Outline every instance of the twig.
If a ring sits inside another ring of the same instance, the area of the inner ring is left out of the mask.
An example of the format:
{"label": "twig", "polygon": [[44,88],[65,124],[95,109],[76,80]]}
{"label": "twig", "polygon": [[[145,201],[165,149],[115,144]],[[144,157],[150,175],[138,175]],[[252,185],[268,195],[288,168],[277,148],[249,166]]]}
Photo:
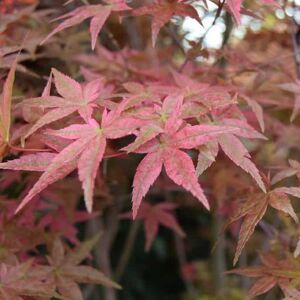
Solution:
{"label": "twig", "polygon": [[217,296],[221,296],[221,295],[226,293],[226,279],[224,275],[224,273],[226,268],[225,247],[225,242],[224,235],[218,235],[221,230],[223,222],[223,216],[221,215],[217,215],[215,214],[213,221],[212,228],[213,236],[213,240],[217,240],[218,238],[218,243],[217,243],[213,252],[212,253],[213,276],[214,278],[214,286],[216,293]]}
{"label": "twig", "polygon": [[[187,262],[187,260],[184,246],[182,238],[176,233],[174,231],[174,237],[176,249],[177,254],[180,266],[181,271],[183,267]],[[184,278],[183,279],[184,283],[186,287],[187,291],[193,300],[199,299],[199,291],[198,293],[192,282]]]}
{"label": "twig", "polygon": [[131,224],[130,229],[127,236],[123,250],[122,249],[122,254],[118,262],[115,272],[115,278],[118,282],[121,279],[126,269],[126,267],[130,259],[132,252],[133,247],[140,227],[140,221],[135,220]]}
{"label": "twig", "polygon": [[184,56],[185,54],[185,52],[184,47],[183,47],[179,37],[178,37],[177,33],[171,26],[167,26],[166,28],[165,26],[165,29],[169,35],[173,40],[183,54]]}

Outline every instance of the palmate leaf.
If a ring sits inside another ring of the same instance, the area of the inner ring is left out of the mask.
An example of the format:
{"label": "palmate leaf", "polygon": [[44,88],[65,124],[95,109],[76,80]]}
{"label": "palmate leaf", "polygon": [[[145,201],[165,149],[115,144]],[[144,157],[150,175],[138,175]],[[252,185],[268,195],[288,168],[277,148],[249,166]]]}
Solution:
{"label": "palmate leaf", "polygon": [[[102,116],[101,128],[96,121],[91,118],[87,124],[75,124],[59,130],[46,130],[45,133],[54,137],[66,139],[72,141],[63,148],[57,150],[60,152],[56,154],[49,154],[25,156],[19,159],[0,164],[0,168],[18,170],[29,170],[44,171],[39,179],[28,193],[19,206],[17,212],[21,210],[30,200],[48,186],[56,181],[65,177],[75,169],[78,168],[78,175],[83,187],[85,204],[88,211],[91,212],[93,203],[94,184],[98,169],[103,157],[106,146],[106,139],[119,138],[133,133],[141,123],[139,120],[129,117],[125,117],[121,116],[122,111],[126,106],[126,102],[122,102],[115,110],[108,112],[105,110]],[[60,81],[61,86],[58,87],[59,92],[63,94],[67,97],[73,97],[73,91],[68,89],[70,80],[64,77],[64,81]],[[88,91],[93,91],[92,87]],[[90,95],[96,94],[93,92]]]}
{"label": "palmate leaf", "polygon": [[126,5],[125,1],[111,1],[107,0],[105,4],[108,5],[97,4],[99,5],[86,5],[79,7],[74,10],[59,17],[56,20],[64,19],[64,21],[49,34],[41,43],[42,44],[46,42],[50,38],[54,35],[63,30],[72,27],[81,23],[86,19],[91,18],[90,26],[91,42],[92,49],[95,49],[97,38],[104,24],[112,12],[118,12],[132,9]]}
{"label": "palmate leaf", "polygon": [[46,298],[56,297],[58,299],[63,299],[55,291],[55,287],[52,283],[47,277],[40,273],[38,268],[33,265],[33,260],[29,259],[24,263],[22,263],[15,265],[10,265],[2,263],[0,265],[0,300],[9,299],[25,299],[25,297]]}
{"label": "palmate leaf", "polygon": [[295,300],[299,298],[300,294],[299,290],[293,286],[292,282],[293,280],[298,281],[299,279],[299,262],[297,259],[289,257],[288,253],[288,258],[284,259],[279,259],[271,253],[267,254],[261,255],[262,265],[252,267],[235,269],[225,272],[228,274],[235,274],[249,277],[258,278],[248,292],[246,299],[249,300],[254,298],[267,292],[277,285],[278,285],[284,294],[287,299]]}
{"label": "palmate leaf", "polygon": [[258,192],[252,193],[239,205],[237,209],[230,217],[227,223],[224,225],[223,230],[229,225],[234,222],[242,218],[244,218],[240,229],[237,247],[234,259],[234,265],[236,264],[243,249],[245,245],[253,233],[256,226],[266,213],[268,206],[270,206],[277,210],[289,215],[297,223],[299,222],[298,217],[295,212],[287,195],[289,194],[294,196],[300,198],[300,188],[292,187],[287,188],[283,187],[281,188],[277,188],[266,193]]}
{"label": "palmate leaf", "polygon": [[[262,191],[266,192],[265,186],[262,180],[258,170],[255,165],[250,159],[250,155],[247,149],[242,143],[234,134],[227,133],[221,135],[216,141],[212,141],[203,146],[199,148],[199,152],[197,168],[197,175],[200,175],[214,162],[219,151],[219,146],[230,159],[238,166],[251,175],[253,179],[257,182],[258,186],[262,189]],[[239,134],[245,137],[245,132],[237,127],[234,133]],[[249,133],[246,133],[249,139]],[[232,129],[234,126],[232,123]]]}
{"label": "palmate leaf", "polygon": [[113,288],[120,289],[119,285],[108,278],[100,271],[90,266],[82,265],[82,261],[88,258],[92,249],[99,239],[99,234],[92,239],[82,243],[76,248],[72,250],[66,251],[64,245],[60,239],[54,240],[48,259],[49,265],[39,266],[39,272],[48,278],[48,280],[54,284],[61,296],[65,299],[83,300],[83,296],[79,287],[79,283],[98,284]]}
{"label": "palmate leaf", "polygon": [[256,201],[256,206],[254,211],[252,210],[248,211],[244,219],[240,229],[238,242],[233,262],[234,266],[237,262],[245,245],[254,232],[255,228],[258,223],[262,218],[267,210],[268,204],[265,198],[261,197],[263,198],[258,198],[262,201]]}
{"label": "palmate leaf", "polygon": [[36,183],[26,196],[22,201],[18,208],[16,212],[20,211],[31,199],[43,190],[48,186],[58,180],[63,178],[76,168],[77,161],[79,156],[85,148],[87,144],[91,141],[92,137],[90,136],[85,139],[79,139],[65,148],[58,154],[54,158]]}
{"label": "palmate leaf", "polygon": [[243,120],[229,118],[225,118],[221,121],[217,121],[217,124],[225,126],[228,128],[232,127],[232,132],[228,132],[220,135],[213,141],[209,141],[199,148],[199,153],[197,167],[197,176],[201,175],[203,171],[207,169],[214,162],[219,151],[219,146],[227,156],[238,166],[251,175],[253,179],[257,182],[258,186],[265,192],[266,191],[265,186],[260,176],[259,171],[255,165],[250,159],[251,158],[250,154],[244,145],[240,140],[239,137],[251,139],[266,139],[265,136],[260,133],[253,128]]}
{"label": "palmate leaf", "polygon": [[24,140],[44,126],[68,116],[77,111],[80,116],[87,122],[91,119],[93,110],[96,105],[94,102],[99,96],[102,85],[102,82],[99,78],[89,82],[84,86],[71,78],[55,69],[52,69],[50,77],[53,73],[55,86],[57,91],[61,97],[54,96],[50,96],[49,89],[50,91],[50,82],[49,80],[41,97],[33,98],[24,100],[21,104],[24,107],[48,109],[29,130],[22,139]]}
{"label": "palmate leaf", "polygon": [[[161,172],[162,166],[164,166],[167,174],[170,179],[191,193],[209,210],[209,204],[198,182],[193,163],[189,155],[179,149],[191,149],[214,140],[221,135],[235,130],[235,128],[228,126],[206,125],[194,125],[196,126],[187,125],[180,129],[181,121],[177,117],[182,107],[183,96],[172,96],[166,97],[166,102],[162,107],[162,112],[167,112],[170,106],[172,110],[168,113],[161,114],[164,116],[161,128],[164,133],[156,133],[156,137],[140,146],[135,152],[143,152],[147,154],[138,166],[137,171],[134,177],[133,186],[133,195],[132,199],[133,205],[133,219],[137,216],[138,209],[141,203],[142,199]],[[135,145],[135,141],[132,145],[127,146],[127,149]]]}

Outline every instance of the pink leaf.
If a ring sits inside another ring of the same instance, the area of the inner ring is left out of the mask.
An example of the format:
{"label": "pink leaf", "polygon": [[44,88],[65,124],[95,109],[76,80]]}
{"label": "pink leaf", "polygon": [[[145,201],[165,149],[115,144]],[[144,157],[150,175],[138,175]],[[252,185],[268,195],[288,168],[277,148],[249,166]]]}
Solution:
{"label": "pink leaf", "polygon": [[208,168],[212,165],[216,158],[218,154],[219,148],[217,141],[211,141],[204,145],[199,148],[198,163],[197,162],[196,172],[197,176],[199,176]]}
{"label": "pink leaf", "polygon": [[106,140],[102,138],[96,138],[89,143],[86,148],[81,155],[78,164],[78,170],[79,178],[82,183],[83,188],[84,192],[84,197],[87,210],[91,213],[92,211],[93,197],[93,193],[95,182],[96,175],[106,147]]}
{"label": "pink leaf", "polygon": [[79,83],[68,76],[63,74],[57,70],[52,68],[52,72],[54,76],[55,88],[56,86],[57,91],[63,98],[70,99],[74,101],[83,99],[83,95],[81,86]]}
{"label": "pink leaf", "polygon": [[111,12],[111,9],[103,6],[99,11],[96,16],[94,16],[91,20],[90,26],[91,40],[92,48],[94,51],[97,42],[97,38],[105,22],[109,16]]}
{"label": "pink leaf", "polygon": [[229,158],[237,165],[250,174],[257,183],[260,188],[265,192],[266,192],[265,186],[257,169],[253,162],[251,162],[250,157],[250,155],[248,151],[245,147],[240,141],[239,139],[232,135],[228,134],[227,134],[220,137],[219,142],[222,149]]}
{"label": "pink leaf", "polygon": [[60,119],[67,116],[76,111],[76,108],[72,107],[67,107],[65,108],[60,108],[54,109],[49,111],[38,120],[30,129],[26,134],[23,139],[25,140],[26,139],[35,132],[42,127]]}
{"label": "pink leaf", "polygon": [[291,204],[290,199],[286,195],[285,193],[273,191],[270,195],[268,199],[269,203],[272,207],[285,213],[291,216],[297,224],[299,222],[298,218]]}
{"label": "pink leaf", "polygon": [[133,206],[133,218],[136,218],[139,207],[143,198],[146,194],[151,186],[159,175],[161,171],[162,167],[162,158],[160,152],[156,153],[150,153],[146,155],[140,163],[137,169],[134,177],[133,186],[132,198]]}
{"label": "pink leaf", "polygon": [[56,155],[57,154],[42,152],[44,153],[31,154],[22,156],[21,158],[8,161],[4,163],[0,163],[0,169],[18,170],[31,171],[45,171],[45,170],[49,165],[53,159]]}
{"label": "pink leaf", "polygon": [[164,162],[164,166],[166,170],[167,175],[177,184],[181,186],[185,189],[189,191],[209,210],[209,204],[204,194],[202,189],[199,184],[195,172],[195,170],[192,159],[184,152],[176,149],[166,149],[163,156]]}
{"label": "pink leaf", "polygon": [[229,132],[235,132],[237,129],[231,126],[226,126],[208,125],[204,124],[202,125],[197,125],[193,126],[189,125],[178,131],[172,140],[176,147],[186,149],[191,149],[196,147],[207,143],[219,137],[220,136]]}
{"label": "pink leaf", "polygon": [[239,25],[241,24],[240,17],[240,13],[242,0],[227,0],[226,2],[230,10],[236,21]]}
{"label": "pink leaf", "polygon": [[76,168],[77,159],[80,153],[85,149],[86,145],[90,142],[91,138],[87,139],[79,139],[71,144],[65,148],[58,154],[56,156],[51,162],[51,163],[23,200],[19,206],[16,212],[20,211],[33,197],[39,193],[49,185],[60,179],[64,177]]}

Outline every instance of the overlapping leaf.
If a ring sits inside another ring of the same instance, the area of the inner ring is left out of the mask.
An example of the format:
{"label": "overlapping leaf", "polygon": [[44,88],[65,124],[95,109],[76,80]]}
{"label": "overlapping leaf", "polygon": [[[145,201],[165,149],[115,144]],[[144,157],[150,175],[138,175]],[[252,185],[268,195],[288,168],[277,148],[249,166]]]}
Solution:
{"label": "overlapping leaf", "polygon": [[45,43],[49,38],[61,31],[67,28],[77,25],[81,23],[86,19],[91,18],[90,25],[91,45],[93,50],[95,47],[97,42],[97,38],[104,24],[112,12],[116,11],[117,12],[128,10],[130,10],[130,7],[126,5],[125,1],[107,0],[105,4],[90,5],[86,5],[79,7],[74,10],[59,17],[55,20],[64,20],[61,24],[52,31],[41,43]]}
{"label": "overlapping leaf", "polygon": [[26,297],[31,297],[48,298],[55,297],[59,299],[61,298],[55,291],[55,287],[52,283],[47,276],[41,276],[39,269],[32,266],[33,260],[28,260],[24,263],[14,265],[10,265],[1,263],[0,268],[0,300],[9,299],[26,299]]}
{"label": "overlapping leaf", "polygon": [[177,118],[182,108],[183,95],[177,96],[170,96],[166,98],[160,112],[160,129],[164,132],[158,130],[144,138],[139,134],[136,141],[125,148],[137,152],[147,153],[139,165],[136,172],[133,183],[133,217],[135,218],[142,199],[161,172],[163,165],[167,174],[174,182],[190,192],[208,209],[209,205],[196,176],[195,169],[191,157],[180,149],[192,149],[198,146],[205,144],[223,134],[236,130],[232,126],[200,125],[191,126],[187,125],[180,129],[182,125],[182,121]]}
{"label": "overlapping leaf", "polygon": [[46,90],[41,97],[35,98],[27,99],[22,102],[23,107],[43,108],[48,110],[29,130],[24,137],[24,139],[31,135],[39,129],[44,126],[61,119],[77,111],[82,118],[87,122],[88,122],[92,115],[93,109],[97,106],[94,102],[98,97],[100,93],[100,89],[102,88],[102,82],[100,79],[96,79],[86,84],[84,87],[76,81],[65,75],[53,68],[52,72],[54,76],[54,81],[57,92],[62,97],[53,96],[49,96],[50,82],[49,80],[46,86]]}
{"label": "overlapping leaf", "polygon": [[39,266],[39,270],[40,274],[44,274],[52,284],[56,287],[58,291],[63,297],[65,299],[83,300],[83,296],[81,292],[78,284],[81,283],[98,284],[113,288],[120,289],[119,285],[108,278],[100,271],[90,266],[85,265],[81,265],[81,262],[87,258],[100,236],[97,236],[92,239],[83,243],[75,249],[66,253],[64,245],[60,239],[55,239],[50,254],[48,258],[49,266]]}
{"label": "overlapping leaf", "polygon": [[247,196],[245,200],[241,202],[237,209],[229,219],[224,228],[242,218],[243,220],[240,230],[239,234],[238,243],[234,259],[234,265],[236,264],[241,253],[245,245],[253,233],[256,226],[266,213],[268,206],[270,206],[277,210],[289,215],[298,223],[298,217],[295,212],[290,202],[288,195],[291,195],[300,198],[300,188],[292,187],[287,188],[284,187],[280,188],[276,188],[272,190],[267,193],[257,192]]}
{"label": "overlapping leaf", "polygon": [[24,156],[19,159],[0,164],[0,168],[4,169],[44,171],[39,179],[23,200],[18,209],[18,211],[32,199],[36,195],[49,185],[66,176],[77,167],[79,178],[82,184],[86,206],[88,211],[92,211],[94,184],[98,169],[106,147],[106,139],[113,139],[125,136],[134,132],[141,121],[126,117],[121,117],[122,108],[127,104],[125,103],[119,106],[118,110],[107,113],[106,111],[103,113],[101,127],[95,120],[91,119],[88,124],[72,125],[60,130],[48,130],[47,134],[62,138],[72,140],[72,142],[55,155],[48,153]]}
{"label": "overlapping leaf", "polygon": [[296,284],[300,280],[299,273],[300,269],[299,259],[296,259],[289,256],[287,259],[279,259],[270,253],[270,254],[261,255],[262,265],[252,267],[235,269],[225,272],[228,274],[235,274],[255,278],[257,279],[247,294],[247,300],[252,299],[269,291],[274,287],[278,285],[284,294],[287,299],[295,300],[299,298],[300,294],[298,287],[293,286],[292,281]]}
{"label": "overlapping leaf", "polygon": [[[231,133],[224,134],[217,139],[219,145],[224,152],[234,163],[240,167],[245,171],[250,174],[257,183],[260,188],[265,192],[266,191],[265,186],[262,180],[258,170],[255,165],[250,159],[251,158],[250,154],[244,144],[240,141],[238,137],[242,137],[251,139],[254,138],[266,139],[263,135],[258,132],[245,122],[237,119],[224,119],[218,123],[229,126],[231,126],[236,129]],[[218,153],[218,146],[215,141],[214,143],[208,144],[208,148],[200,149],[199,159],[197,167],[198,172],[197,170],[198,176],[213,163]]]}

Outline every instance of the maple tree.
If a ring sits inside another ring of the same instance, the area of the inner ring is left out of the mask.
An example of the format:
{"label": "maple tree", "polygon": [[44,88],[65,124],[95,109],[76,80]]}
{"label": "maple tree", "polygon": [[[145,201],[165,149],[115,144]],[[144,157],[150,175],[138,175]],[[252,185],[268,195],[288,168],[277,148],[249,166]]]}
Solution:
{"label": "maple tree", "polygon": [[[300,247],[297,209],[300,196],[299,130],[300,60],[299,1],[254,0],[151,0],[147,1],[93,0],[48,1],[44,0],[5,0],[0,3],[0,167],[0,299],[137,299],[240,299],[251,299],[267,292],[269,299],[298,299],[300,294],[299,279],[299,259]],[[175,295],[159,287],[148,292],[148,277],[140,267],[140,254],[144,260],[151,258],[151,279],[158,287],[175,277],[183,286]],[[227,273],[258,278],[247,292],[241,276],[238,283]],[[163,270],[157,271],[165,256],[172,262]],[[165,279],[156,278],[155,272],[164,272]],[[215,246],[211,255],[207,240]],[[263,265],[257,265],[258,250]],[[142,222],[145,231],[138,230]],[[208,258],[212,255],[212,269]]]}

